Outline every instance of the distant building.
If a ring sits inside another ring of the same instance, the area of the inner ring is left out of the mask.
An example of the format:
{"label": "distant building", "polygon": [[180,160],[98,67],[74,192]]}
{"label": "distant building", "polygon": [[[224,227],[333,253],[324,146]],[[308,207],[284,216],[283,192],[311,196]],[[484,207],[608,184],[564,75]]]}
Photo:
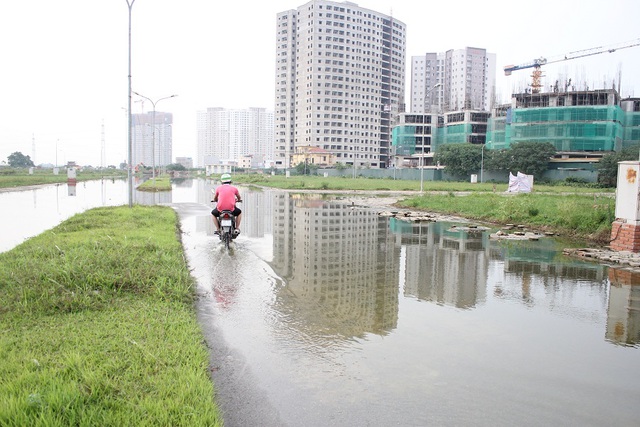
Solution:
{"label": "distant building", "polygon": [[193,167],[193,159],[190,157],[176,157],[176,163],[181,165],[185,167],[187,169],[192,169]]}
{"label": "distant building", "polygon": [[262,108],[236,109],[214,108],[207,108],[207,110],[197,112],[197,164],[202,167],[212,164],[237,163],[244,155],[253,155],[258,158],[269,159],[273,158],[274,148],[274,113]]}
{"label": "distant building", "polygon": [[411,83],[410,112],[415,113],[444,112],[468,109],[483,111],[490,111],[495,90],[496,55],[481,48],[467,47],[463,49],[449,50],[443,53],[427,53],[421,56],[412,56],[411,61]]}
{"label": "distant building", "polygon": [[172,113],[159,112],[155,111],[155,124],[153,123],[154,117],[154,113],[150,112],[139,114],[132,114],[132,165],[138,165],[142,164],[148,167],[152,167],[155,163],[156,167],[166,166],[172,163],[172,125],[173,117]]}
{"label": "distant building", "polygon": [[321,148],[313,146],[302,146],[300,147],[296,147],[296,152],[293,156],[292,167],[294,167],[301,163],[312,164],[321,167],[333,167],[335,163],[334,155],[330,152]]}
{"label": "distant building", "polygon": [[275,162],[277,168],[291,168],[297,147],[314,146],[332,153],[336,162],[361,168],[386,168],[390,165],[391,119],[400,111],[404,111],[405,75],[406,25],[392,16],[361,7],[351,2],[312,0],[294,9],[278,13],[276,24],[276,61]]}
{"label": "distant building", "polygon": [[486,111],[470,110],[463,110],[439,114],[431,113],[423,114],[403,113],[399,115],[398,122],[394,127],[393,132],[394,164],[398,167],[421,167],[438,166],[432,162],[434,155],[440,145],[460,143],[484,144],[490,113]]}
{"label": "distant building", "polygon": [[205,168],[205,175],[208,176],[214,175],[214,178],[224,173],[232,173],[234,165],[228,164],[221,165],[215,164],[217,165],[206,165]]}
{"label": "distant building", "polygon": [[264,169],[270,166],[266,165],[263,157],[259,155],[248,154],[248,155],[241,156],[238,160],[237,167],[245,169]]}

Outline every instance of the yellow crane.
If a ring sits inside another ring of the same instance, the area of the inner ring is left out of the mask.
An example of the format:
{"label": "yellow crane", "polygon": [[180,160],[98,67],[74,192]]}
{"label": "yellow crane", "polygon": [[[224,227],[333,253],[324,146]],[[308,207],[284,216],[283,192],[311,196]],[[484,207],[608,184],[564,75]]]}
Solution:
{"label": "yellow crane", "polygon": [[640,45],[640,39],[636,39],[628,42],[622,42],[617,44],[606,46],[602,46],[571,52],[551,58],[540,57],[530,62],[518,65],[508,65],[504,67],[505,76],[509,76],[514,71],[523,69],[534,68],[531,76],[532,78],[531,88],[533,93],[539,93],[542,86],[541,80],[542,74],[541,66],[544,65],[569,60],[605,53],[612,53],[618,50],[638,46]]}

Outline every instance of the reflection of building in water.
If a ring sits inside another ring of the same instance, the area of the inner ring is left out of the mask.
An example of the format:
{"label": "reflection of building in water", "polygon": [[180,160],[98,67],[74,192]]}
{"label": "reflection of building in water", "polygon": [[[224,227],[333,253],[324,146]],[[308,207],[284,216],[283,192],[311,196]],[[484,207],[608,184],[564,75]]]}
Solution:
{"label": "reflection of building in water", "polygon": [[361,209],[352,209],[340,203],[280,193],[275,196],[273,209],[274,249],[273,267],[287,281],[288,287],[279,296],[283,311],[295,311],[297,315],[305,317],[304,324],[307,333],[348,336],[360,336],[368,332],[380,334],[393,329],[397,323],[398,297],[397,287],[399,250],[388,230],[386,219],[380,217],[373,211]]}
{"label": "reflection of building in water", "polygon": [[609,277],[610,285],[608,315],[606,331],[606,339],[614,343],[625,345],[638,345],[640,342],[640,274],[621,269],[609,268]]}
{"label": "reflection of building in water", "polygon": [[496,243],[491,254],[497,260],[495,273],[500,275],[493,290],[495,296],[502,299],[516,300],[532,306],[538,304],[546,305],[554,310],[569,314],[574,318],[592,320],[601,317],[606,306],[606,281],[607,267],[596,263],[588,263],[564,257],[558,249],[559,242],[549,239],[538,241],[534,246],[529,242],[512,242]]}
{"label": "reflection of building in water", "polygon": [[404,289],[406,295],[411,295],[420,299],[463,308],[473,307],[486,299],[488,257],[485,251],[486,233],[465,231],[454,227],[450,224],[438,222],[426,224],[409,224],[402,236],[402,243],[406,248]]}

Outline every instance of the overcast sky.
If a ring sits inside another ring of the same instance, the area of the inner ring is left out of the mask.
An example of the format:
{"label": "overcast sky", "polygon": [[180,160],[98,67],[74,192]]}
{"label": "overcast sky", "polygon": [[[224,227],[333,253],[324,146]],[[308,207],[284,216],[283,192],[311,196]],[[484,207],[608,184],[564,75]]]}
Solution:
{"label": "overcast sky", "polygon": [[[117,165],[127,159],[127,113],[128,6],[125,0],[5,0],[0,4],[0,162],[17,150],[40,163],[55,162],[57,145],[58,163],[73,160],[81,164],[100,165],[103,128],[106,147],[106,163]],[[132,10],[132,89],[154,100],[177,93],[178,97],[157,102],[156,110],[174,113],[174,156],[196,157],[196,112],[211,107],[236,108],[263,107],[273,111],[276,14],[306,4],[295,0],[252,0],[223,2],[219,0],[135,0]],[[502,68],[509,64],[522,64],[542,56],[549,58],[584,49],[640,40],[640,0],[611,0],[607,2],[588,0],[488,1],[466,0],[448,1],[384,0],[353,1],[361,7],[392,15],[407,25],[407,74],[409,78],[411,56],[477,46],[497,55],[497,90],[505,101],[513,87],[522,88],[530,81],[530,70],[521,70],[505,78]],[[640,46],[543,67],[547,87],[559,77],[567,77],[600,89],[622,76],[622,96],[640,97]],[[132,112],[152,111],[151,103],[133,102]]]}

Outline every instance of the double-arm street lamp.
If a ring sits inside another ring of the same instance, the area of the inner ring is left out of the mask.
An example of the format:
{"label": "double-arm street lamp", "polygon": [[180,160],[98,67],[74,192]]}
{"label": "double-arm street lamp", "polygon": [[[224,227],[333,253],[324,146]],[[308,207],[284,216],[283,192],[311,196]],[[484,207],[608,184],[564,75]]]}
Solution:
{"label": "double-arm street lamp", "polygon": [[441,86],[441,83],[437,83],[432,87],[425,91],[424,102],[424,108],[423,115],[424,113],[423,128],[423,135],[422,152],[420,164],[421,173],[420,176],[420,192],[423,193],[424,169],[425,153],[426,131],[427,125],[426,127],[427,105],[427,96],[435,89]]}
{"label": "double-arm street lamp", "polygon": [[165,99],[173,98],[179,95],[176,94],[168,96],[155,100],[155,101],[137,92],[133,91],[133,93],[151,102],[153,107],[152,118],[152,148],[153,166],[152,177],[155,181],[155,171],[156,167],[155,154],[155,128],[156,122],[155,118],[156,108],[156,104]]}

